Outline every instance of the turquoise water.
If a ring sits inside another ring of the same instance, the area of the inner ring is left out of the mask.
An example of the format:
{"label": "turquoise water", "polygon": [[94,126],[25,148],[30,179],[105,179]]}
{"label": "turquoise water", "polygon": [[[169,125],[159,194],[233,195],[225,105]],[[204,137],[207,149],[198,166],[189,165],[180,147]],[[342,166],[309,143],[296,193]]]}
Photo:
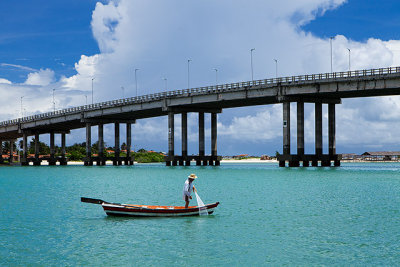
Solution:
{"label": "turquoise water", "polygon": [[[0,167],[0,266],[90,266],[183,265],[210,266],[247,265],[398,265],[400,260],[400,164],[344,164],[339,168],[278,168],[276,164],[226,164],[219,167],[166,167],[162,165],[152,165],[88,167],[80,166]],[[221,202],[214,215],[205,217],[155,218],[119,218],[107,217],[100,206],[80,202],[80,196],[99,198],[107,201],[140,204],[183,205],[182,190],[185,179],[191,173],[195,173],[200,177],[194,182],[204,203]]]}

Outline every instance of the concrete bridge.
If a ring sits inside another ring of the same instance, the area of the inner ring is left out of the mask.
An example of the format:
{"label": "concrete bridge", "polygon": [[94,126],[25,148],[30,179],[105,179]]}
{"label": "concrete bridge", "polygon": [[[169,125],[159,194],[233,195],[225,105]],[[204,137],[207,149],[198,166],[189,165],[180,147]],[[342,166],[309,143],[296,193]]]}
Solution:
{"label": "concrete bridge", "polygon": [[[340,156],[336,154],[335,127],[336,123],[335,112],[335,105],[340,104],[342,98],[400,95],[400,67],[296,76],[250,81],[158,93],[76,107],[0,122],[0,142],[23,138],[23,156],[20,163],[27,166],[31,161],[35,165],[40,165],[39,150],[39,134],[50,134],[50,157],[46,158],[51,166],[58,162],[63,165],[67,164],[65,153],[65,138],[71,129],[86,128],[86,152],[85,165],[104,165],[106,160],[112,160],[114,165],[133,164],[133,158],[131,154],[131,124],[140,119],[162,116],[168,116],[168,154],[165,158],[166,165],[189,165],[192,160],[198,165],[219,165],[221,157],[217,153],[217,114],[228,108],[283,103],[283,154],[278,157],[280,167],[286,166],[286,161],[292,168],[300,165],[309,166],[310,162],[314,166],[340,166]],[[304,103],[315,103],[315,154],[308,155],[304,154]],[[191,111],[199,114],[199,153],[195,156],[189,156],[187,148],[187,115]],[[115,124],[115,157],[110,158],[104,157],[103,125],[109,123]],[[297,102],[297,154],[290,154],[290,102]],[[329,154],[323,154],[322,141],[322,104],[328,104],[328,120]],[[174,147],[174,114],[181,114],[182,126],[182,148],[181,155],[176,155]],[[211,113],[211,155],[205,155],[204,113]],[[126,122],[127,132],[126,140],[127,146],[127,157],[120,157],[119,125]],[[99,156],[93,157],[91,151],[91,126],[98,126]],[[61,134],[62,157],[55,158],[54,134]],[[35,158],[28,158],[27,136],[35,136]]]}

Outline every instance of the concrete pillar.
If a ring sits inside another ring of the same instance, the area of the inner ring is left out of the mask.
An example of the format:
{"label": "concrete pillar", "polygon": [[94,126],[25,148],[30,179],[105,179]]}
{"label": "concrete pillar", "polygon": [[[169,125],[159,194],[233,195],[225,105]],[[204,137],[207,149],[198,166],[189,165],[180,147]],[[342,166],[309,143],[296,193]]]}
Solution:
{"label": "concrete pillar", "polygon": [[322,103],[315,103],[315,152],[318,159],[318,156],[321,156],[323,152],[322,147],[323,149],[322,142],[323,144],[322,131]]}
{"label": "concrete pillar", "polygon": [[23,158],[26,162],[27,161],[28,155],[28,149],[27,136],[28,138],[27,133],[24,132],[23,135]]}
{"label": "concrete pillar", "polygon": [[305,148],[304,147],[304,102],[297,102],[297,154],[300,156],[304,155]]}
{"label": "concrete pillar", "polygon": [[199,156],[205,156],[205,138],[204,121],[204,112],[199,112]]}
{"label": "concrete pillar", "polygon": [[50,154],[49,165],[56,165],[55,156],[55,135],[53,130],[51,133],[50,131]]}
{"label": "concrete pillar", "polygon": [[10,145],[10,152],[9,163],[12,163],[13,161],[14,145],[15,140],[11,140],[9,141]]}
{"label": "concrete pillar", "polygon": [[115,148],[114,146],[115,153],[115,157],[118,161],[120,159],[118,159],[120,156],[120,125],[119,123],[115,123]]}
{"label": "concrete pillar", "polygon": [[90,123],[86,123],[86,157],[87,157],[90,162],[91,160],[90,161],[91,156],[91,125]]}
{"label": "concrete pillar", "polygon": [[217,155],[217,113],[211,113],[211,155],[216,157]]}
{"label": "concrete pillar", "polygon": [[[173,157],[174,155],[174,114],[173,112],[169,112],[168,115],[168,155],[169,157]],[[172,161],[172,158],[171,159]]]}
{"label": "concrete pillar", "polygon": [[55,157],[55,136],[54,132],[50,132],[50,157],[53,158]]}
{"label": "concrete pillar", "polygon": [[99,158],[105,157],[104,156],[104,126],[101,122],[98,126],[98,154]]}
{"label": "concrete pillar", "polygon": [[0,163],[3,163],[3,156],[2,158],[3,152],[3,142],[4,141],[0,140]]}
{"label": "concrete pillar", "polygon": [[184,158],[187,157],[188,153],[187,132],[188,134],[187,125],[187,113],[185,112],[183,112],[181,116],[182,124],[181,122],[182,126],[181,125],[182,131],[181,133],[182,137],[182,152],[183,160],[187,160]]}
{"label": "concrete pillar", "polygon": [[290,102],[287,102],[283,103],[283,154],[286,155],[290,155]]}
{"label": "concrete pillar", "polygon": [[35,159],[38,160],[39,160],[40,147],[39,138],[39,134],[37,131],[35,134]]}
{"label": "concrete pillar", "polygon": [[336,142],[335,119],[335,104],[329,104],[328,107],[328,125],[329,145],[329,155],[335,155],[336,153]]}
{"label": "concrete pillar", "polygon": [[60,165],[65,165],[67,164],[66,157],[66,133],[61,133],[61,157],[62,161],[61,159]]}
{"label": "concrete pillar", "polygon": [[131,141],[132,135],[132,127],[131,123],[127,123],[126,126],[126,139],[127,145],[126,150],[127,148],[127,154],[128,162],[125,162],[125,165],[132,165],[133,163],[130,158],[132,157],[131,153],[132,139]]}

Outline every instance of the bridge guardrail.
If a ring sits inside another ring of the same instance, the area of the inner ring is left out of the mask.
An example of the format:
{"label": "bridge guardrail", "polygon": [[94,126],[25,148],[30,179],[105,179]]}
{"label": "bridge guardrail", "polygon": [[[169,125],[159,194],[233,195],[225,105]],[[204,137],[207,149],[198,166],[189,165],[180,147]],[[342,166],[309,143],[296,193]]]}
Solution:
{"label": "bridge guardrail", "polygon": [[170,97],[196,95],[230,91],[233,90],[239,90],[245,87],[264,85],[271,85],[284,82],[287,83],[305,81],[309,81],[326,80],[340,78],[365,77],[366,76],[391,74],[396,73],[400,73],[400,67],[387,67],[389,68],[384,68],[364,70],[358,70],[342,72],[311,74],[295,76],[282,77],[242,82],[233,83],[187,89],[186,89],[156,93],[140,96],[114,100],[70,108],[40,114],[32,115],[16,119],[0,122],[0,126],[11,126],[23,122],[30,122],[39,119],[71,114],[83,111],[89,111],[103,108],[104,107],[110,107],[122,105],[139,103],[162,99]]}

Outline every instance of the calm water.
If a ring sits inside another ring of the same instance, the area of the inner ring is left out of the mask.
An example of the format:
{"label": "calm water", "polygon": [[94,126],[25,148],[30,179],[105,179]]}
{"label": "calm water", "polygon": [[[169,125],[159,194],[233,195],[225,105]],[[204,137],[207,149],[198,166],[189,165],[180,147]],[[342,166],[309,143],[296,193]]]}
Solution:
{"label": "calm water", "polygon": [[[306,168],[290,169],[278,168],[276,164],[227,164],[220,167],[165,167],[161,165],[143,165],[116,167],[109,166],[101,167],[0,167],[0,266],[70,266],[183,265],[210,266],[247,265],[394,265],[400,264],[400,164],[378,164],[345,164],[340,168]],[[213,216],[203,217],[160,218],[117,218],[107,217],[100,206],[80,202],[80,196],[99,198],[109,201],[140,204],[183,205],[182,189],[186,176],[193,172],[200,177],[194,182],[202,199],[206,203],[221,201]]]}

